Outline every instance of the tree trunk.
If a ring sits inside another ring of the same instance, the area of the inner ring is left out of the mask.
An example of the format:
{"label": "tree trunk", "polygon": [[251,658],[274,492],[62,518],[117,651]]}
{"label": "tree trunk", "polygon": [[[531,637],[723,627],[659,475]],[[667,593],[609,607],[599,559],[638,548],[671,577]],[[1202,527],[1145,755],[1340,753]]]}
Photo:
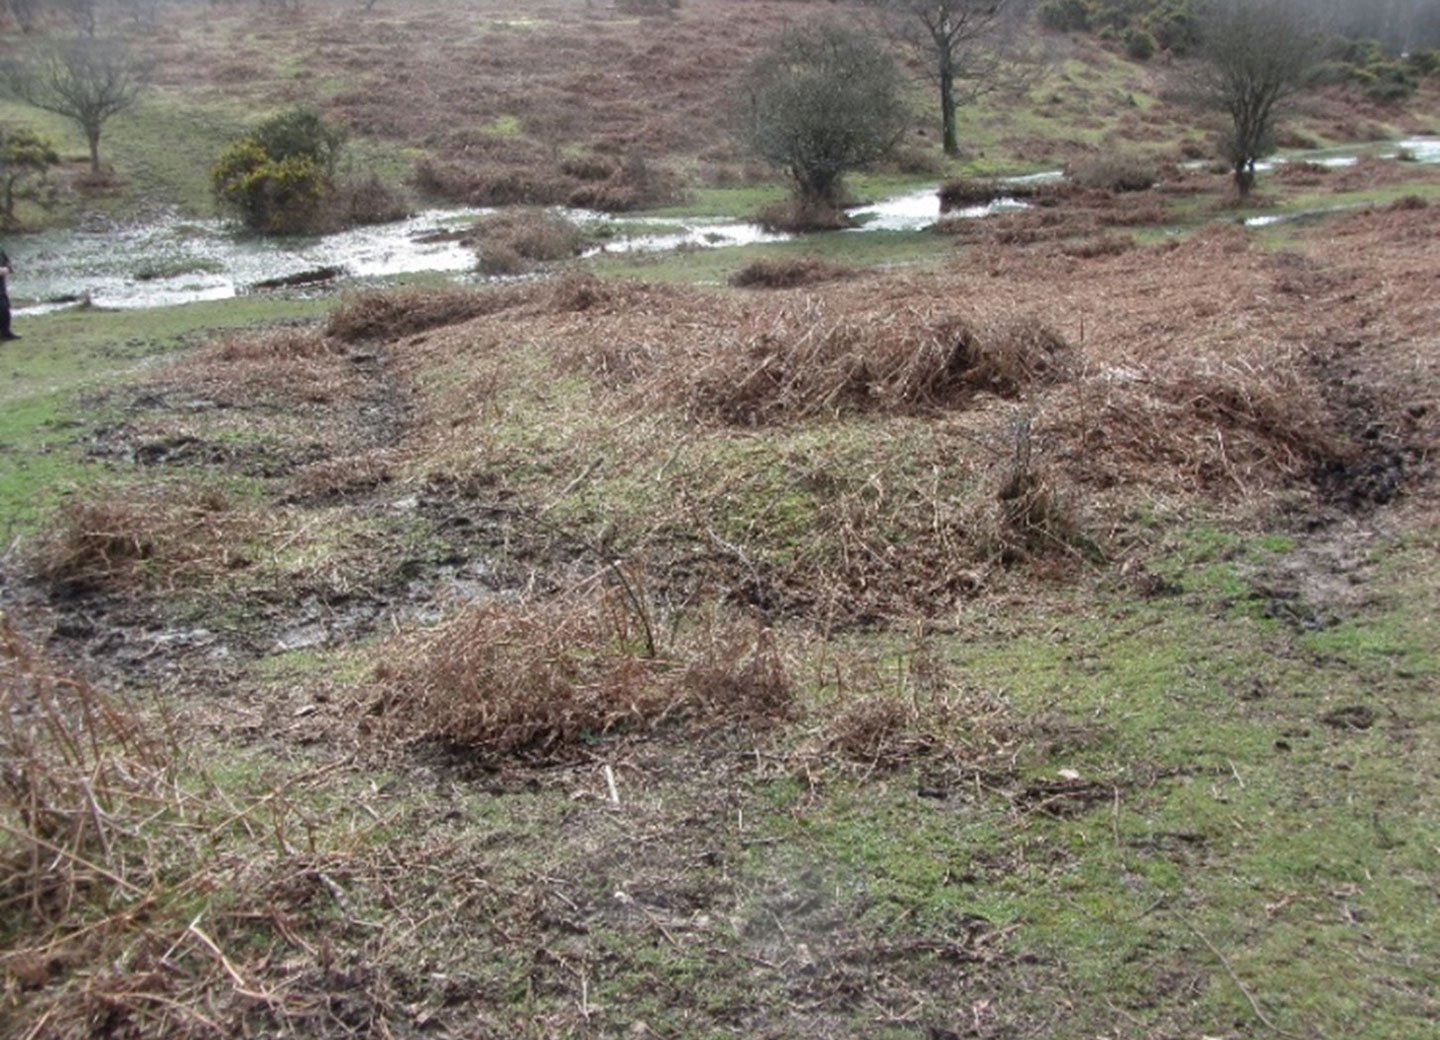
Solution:
{"label": "tree trunk", "polygon": [[101,173],[99,152],[100,130],[97,126],[93,128],[86,128],[86,134],[89,151],[91,171],[93,175],[97,176]]}
{"label": "tree trunk", "polygon": [[954,74],[947,62],[940,70],[939,83],[943,133],[942,140],[943,151],[948,156],[955,157],[959,154],[958,135],[956,121],[956,106],[954,96]]}
{"label": "tree trunk", "polygon": [[1248,198],[1255,182],[1255,172],[1252,160],[1236,163],[1234,171],[1234,181],[1239,198],[1243,201]]}

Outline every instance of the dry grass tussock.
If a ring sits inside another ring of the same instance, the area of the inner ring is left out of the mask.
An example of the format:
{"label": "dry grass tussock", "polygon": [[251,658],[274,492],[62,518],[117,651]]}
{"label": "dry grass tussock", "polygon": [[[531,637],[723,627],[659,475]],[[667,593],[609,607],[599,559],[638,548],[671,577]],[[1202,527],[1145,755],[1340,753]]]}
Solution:
{"label": "dry grass tussock", "polygon": [[[1394,238],[1371,227],[1385,241],[1386,258],[1380,266],[1292,254],[1277,255],[1252,247],[1253,234],[1237,227],[1216,227],[1177,245],[1132,249],[1079,262],[1063,254],[984,253],[968,261],[987,270],[994,290],[1047,316],[1083,340],[1078,378],[1055,388],[1037,408],[1037,430],[1057,446],[1057,456],[1069,473],[1102,487],[1144,485],[1242,496],[1277,484],[1306,481],[1327,465],[1347,460],[1356,450],[1326,369],[1342,346],[1393,336],[1397,346],[1423,328],[1423,319],[1400,319],[1408,304],[1388,310],[1368,293],[1406,300],[1434,263],[1395,249]],[[1401,370],[1381,365],[1374,375]]]}
{"label": "dry grass tussock", "polygon": [[403,637],[387,646],[376,676],[382,693],[378,729],[387,736],[433,741],[498,757],[550,762],[584,757],[587,746],[610,734],[649,732],[667,724],[703,718],[711,724],[766,726],[791,715],[792,685],[770,633],[752,626],[717,624],[698,634],[666,638],[631,577],[617,567],[608,571],[609,581],[545,602],[497,603],[469,608],[434,630]]}
{"label": "dry grass tussock", "polygon": [[1160,171],[1156,163],[1142,156],[1120,153],[1107,153],[1082,157],[1071,162],[1067,169],[1067,177],[1081,188],[1119,193],[1143,191],[1155,186],[1160,179]]}
{"label": "dry grass tussock", "polygon": [[[0,866],[0,917],[8,934],[18,925],[30,938],[45,934],[61,922],[79,917],[81,905],[94,901],[103,906],[144,893],[132,871],[123,838],[135,814],[149,814],[172,773],[170,749],[136,717],[90,684],[58,672],[0,615]],[[22,967],[11,954],[4,962],[8,973]]]}
{"label": "dry grass tussock", "polygon": [[854,268],[834,263],[816,257],[777,257],[756,259],[729,277],[729,283],[732,287],[779,289],[792,288],[855,277],[860,273]]}
{"label": "dry grass tussock", "polygon": [[626,287],[607,284],[587,275],[572,275],[550,281],[470,289],[456,288],[384,290],[346,295],[330,314],[324,334],[344,343],[396,340],[505,313],[506,320],[622,307],[633,295]]}
{"label": "dry grass tussock", "polygon": [[476,225],[474,236],[481,272],[493,275],[511,275],[525,272],[537,264],[554,262],[572,258],[580,251],[583,239],[580,227],[558,213],[541,209],[518,209],[499,213],[484,218]]}
{"label": "dry grass tussock", "polygon": [[840,767],[871,773],[886,773],[918,764],[937,777],[952,769],[968,776],[1009,774],[1028,740],[1021,724],[1000,698],[966,686],[952,664],[924,634],[897,657],[887,656],[883,664],[872,657],[840,651],[827,664],[827,680],[805,736],[792,750],[790,763],[808,773]]}
{"label": "dry grass tussock", "polygon": [[40,581],[70,592],[126,592],[144,588],[173,587],[248,565],[241,546],[257,530],[258,520],[251,511],[238,509],[224,494],[207,490],[180,492],[165,488],[139,489],[133,488],[69,502],[33,552],[32,571]]}
{"label": "dry grass tussock", "polygon": [[351,905],[333,875],[351,880],[384,869],[334,842],[316,854],[315,820],[295,806],[335,768],[327,765],[251,790],[232,780],[223,786],[193,764],[173,735],[173,723],[148,716],[55,667],[6,620],[0,617],[0,930],[8,938],[0,957],[5,985],[0,1034],[44,1040],[87,1040],[94,1037],[200,1037],[266,1035],[329,1035],[335,1019],[331,988],[352,989],[320,952],[336,928],[335,905],[346,915]]}
{"label": "dry grass tussock", "polygon": [[872,771],[891,772],[919,761],[945,762],[986,769],[1007,748],[1001,725],[1009,722],[1007,710],[989,697],[954,690],[906,688],[848,696],[824,716],[815,733],[793,754],[794,761],[823,763],[829,767],[838,762]]}
{"label": "dry grass tussock", "polygon": [[205,393],[219,403],[250,406],[261,403],[277,406],[325,404],[349,399],[363,392],[365,384],[340,346],[315,330],[287,329],[269,332],[244,333],[224,338],[172,368],[173,377],[196,393]]}
{"label": "dry grass tussock", "polygon": [[1049,327],[1033,319],[975,315],[944,305],[911,300],[898,307],[887,304],[866,308],[835,307],[829,299],[809,298],[792,307],[778,309],[750,328],[685,345],[686,356],[657,358],[639,386],[643,396],[693,415],[749,426],[865,412],[909,413],[961,405],[979,392],[1014,398],[1036,385],[1064,377],[1071,347]]}

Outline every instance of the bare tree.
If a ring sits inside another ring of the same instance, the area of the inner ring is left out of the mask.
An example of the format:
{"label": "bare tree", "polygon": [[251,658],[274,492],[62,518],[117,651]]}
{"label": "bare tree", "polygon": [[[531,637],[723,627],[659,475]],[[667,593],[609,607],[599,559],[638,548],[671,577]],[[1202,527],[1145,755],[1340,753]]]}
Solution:
{"label": "bare tree", "polygon": [[4,0],[4,7],[12,16],[23,33],[29,33],[34,27],[36,15],[37,0]]}
{"label": "bare tree", "polygon": [[1200,44],[1193,88],[1198,102],[1226,113],[1231,121],[1222,138],[1222,153],[1233,169],[1236,188],[1243,199],[1253,187],[1256,162],[1275,150],[1274,125],[1283,104],[1309,82],[1322,53],[1323,36],[1308,16],[1303,0],[1209,0],[1200,9]]}
{"label": "bare tree", "polygon": [[81,36],[47,51],[32,61],[10,65],[6,70],[5,80],[12,95],[33,106],[62,116],[78,125],[88,144],[92,174],[100,172],[100,142],[103,129],[110,118],[133,107],[146,83],[149,74],[146,66],[118,39]]}
{"label": "bare tree", "polygon": [[959,151],[956,109],[984,95],[1017,85],[1024,78],[1018,75],[1023,66],[1019,44],[1020,31],[1032,7],[1032,0],[875,0],[891,21],[894,35],[923,58],[938,89],[942,121],[942,140],[945,153],[954,157]]}
{"label": "bare tree", "polygon": [[95,36],[97,25],[97,0],[51,0],[53,6],[74,24],[79,31],[91,36]]}

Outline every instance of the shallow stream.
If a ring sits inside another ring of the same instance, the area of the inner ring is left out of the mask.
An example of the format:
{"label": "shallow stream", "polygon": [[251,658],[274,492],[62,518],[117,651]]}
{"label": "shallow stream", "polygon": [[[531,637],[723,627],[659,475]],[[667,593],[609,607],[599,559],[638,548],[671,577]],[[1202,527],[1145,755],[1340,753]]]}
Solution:
{"label": "shallow stream", "polygon": [[[15,270],[9,289],[22,304],[17,313],[36,313],[86,301],[105,308],[145,308],[232,297],[252,290],[260,283],[332,268],[348,279],[426,272],[472,275],[475,268],[475,252],[455,237],[489,210],[474,208],[429,209],[402,221],[315,237],[272,239],[238,233],[233,225],[217,220],[170,218],[142,226],[56,230],[12,237],[4,243]],[[589,252],[660,251],[678,248],[710,248],[780,241],[791,236],[769,232],[754,223],[698,218],[629,218],[617,225],[623,232]],[[855,208],[851,213],[860,225],[848,233],[921,230],[940,217],[936,188],[930,186]],[[1397,142],[1384,156],[1402,151],[1419,163],[1440,163],[1440,138],[1416,138]],[[1005,198],[985,206],[952,211],[948,216],[979,218],[1024,207],[1023,202]],[[1290,157],[1339,167],[1357,161],[1354,152],[1328,151]],[[607,223],[615,218],[586,211],[566,211],[580,225]],[[1010,179],[1015,184],[1060,178],[1059,170]]]}

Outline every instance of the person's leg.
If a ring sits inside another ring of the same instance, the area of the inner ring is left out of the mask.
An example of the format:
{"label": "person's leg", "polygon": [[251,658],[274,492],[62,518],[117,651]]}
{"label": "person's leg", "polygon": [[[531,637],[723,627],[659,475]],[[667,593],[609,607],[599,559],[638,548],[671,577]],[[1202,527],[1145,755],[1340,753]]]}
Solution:
{"label": "person's leg", "polygon": [[8,294],[2,294],[0,298],[0,340],[10,340],[20,338],[13,333],[11,326],[11,309]]}

